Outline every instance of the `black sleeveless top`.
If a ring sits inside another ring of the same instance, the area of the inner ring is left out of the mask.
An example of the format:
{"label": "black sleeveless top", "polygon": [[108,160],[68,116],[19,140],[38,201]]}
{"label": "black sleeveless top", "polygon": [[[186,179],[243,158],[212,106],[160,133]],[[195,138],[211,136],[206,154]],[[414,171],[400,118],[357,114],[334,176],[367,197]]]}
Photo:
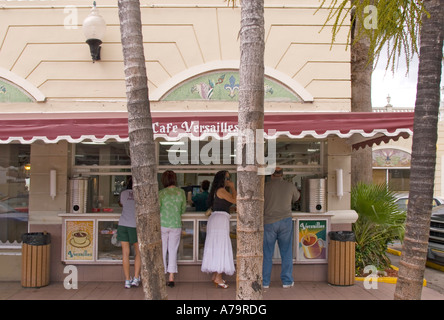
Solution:
{"label": "black sleeveless top", "polygon": [[224,199],[219,198],[215,193],[215,196],[213,204],[213,211],[224,211],[228,213],[229,213],[229,208],[231,207],[232,203]]}

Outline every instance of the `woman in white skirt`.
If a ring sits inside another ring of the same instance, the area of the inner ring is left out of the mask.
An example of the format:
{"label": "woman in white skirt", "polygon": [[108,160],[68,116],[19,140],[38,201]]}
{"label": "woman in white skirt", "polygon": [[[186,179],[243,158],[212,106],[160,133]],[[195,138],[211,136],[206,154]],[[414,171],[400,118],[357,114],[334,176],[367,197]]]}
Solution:
{"label": "woman in white skirt", "polygon": [[209,273],[213,273],[212,280],[215,286],[226,289],[228,286],[222,276],[223,273],[230,275],[234,274],[235,270],[233,259],[233,255],[232,246],[230,238],[230,220],[229,209],[231,205],[236,203],[237,194],[233,183],[230,179],[230,174],[226,171],[219,171],[214,178],[208,200],[209,206],[213,211],[208,220],[206,237],[204,250],[201,271]]}

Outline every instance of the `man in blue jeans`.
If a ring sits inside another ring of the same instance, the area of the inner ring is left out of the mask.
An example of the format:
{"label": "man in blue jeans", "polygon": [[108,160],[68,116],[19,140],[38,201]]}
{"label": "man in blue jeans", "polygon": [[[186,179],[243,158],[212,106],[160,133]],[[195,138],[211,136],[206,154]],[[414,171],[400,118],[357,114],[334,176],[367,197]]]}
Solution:
{"label": "man in blue jeans", "polygon": [[269,288],[272,268],[272,257],[274,252],[276,240],[277,241],[282,261],[281,270],[281,280],[284,288],[289,288],[293,286],[294,282],[292,273],[293,269],[293,252],[292,248],[293,238],[292,204],[299,200],[300,194],[295,185],[289,182],[283,180],[283,169],[277,166],[270,180],[265,186],[264,197],[264,232],[263,255],[263,288]]}

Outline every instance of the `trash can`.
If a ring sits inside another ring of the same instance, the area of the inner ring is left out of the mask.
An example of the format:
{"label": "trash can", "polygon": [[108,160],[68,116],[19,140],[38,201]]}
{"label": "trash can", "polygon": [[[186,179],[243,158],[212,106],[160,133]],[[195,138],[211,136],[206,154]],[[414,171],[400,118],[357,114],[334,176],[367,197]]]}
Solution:
{"label": "trash can", "polygon": [[328,257],[328,283],[335,285],[346,286],[354,285],[355,277],[355,241],[356,241],[354,233],[350,231],[339,231],[335,232],[329,232],[329,240],[330,238],[328,249],[329,250]]}
{"label": "trash can", "polygon": [[29,287],[36,288],[46,286],[49,284],[50,276],[50,249],[51,237],[49,233],[43,232],[36,232],[34,233],[26,233],[22,235],[22,272],[21,283],[23,287]]}

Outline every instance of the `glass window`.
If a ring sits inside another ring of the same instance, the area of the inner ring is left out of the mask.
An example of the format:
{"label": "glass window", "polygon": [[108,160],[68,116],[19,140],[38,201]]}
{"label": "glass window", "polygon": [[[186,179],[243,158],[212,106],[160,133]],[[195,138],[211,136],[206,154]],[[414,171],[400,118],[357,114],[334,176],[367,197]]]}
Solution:
{"label": "glass window", "polygon": [[[119,241],[117,241],[117,231],[118,221],[98,221],[98,231],[97,254],[97,260],[122,260],[122,252],[121,245]],[[134,250],[133,246],[130,246],[130,259],[134,259]]]}
{"label": "glass window", "polygon": [[182,226],[181,240],[180,243],[178,251],[178,260],[185,261],[193,261],[194,259],[194,221],[183,221]]}
{"label": "glass window", "polygon": [[410,169],[373,169],[373,180],[374,184],[379,183],[379,184],[383,183],[387,184],[390,190],[397,192],[409,192],[410,174]]}
{"label": "glass window", "polygon": [[15,241],[21,242],[21,234],[28,232],[28,209],[29,199],[30,177],[31,168],[30,161],[30,145],[9,144],[7,145],[0,145],[0,243],[10,242],[11,243]]}
{"label": "glass window", "polygon": [[159,165],[223,165],[235,165],[235,144],[234,139],[228,140],[219,140],[210,138],[206,141],[196,141],[185,138],[175,142],[163,141],[159,141]]}
{"label": "glass window", "polygon": [[[179,141],[170,142],[166,141],[159,141],[159,165],[196,165],[217,164],[234,165],[236,156],[236,139],[226,140],[208,139],[208,141],[192,141],[188,139],[183,139]],[[275,144],[275,148],[270,144],[270,140],[265,140],[266,143],[264,147],[265,153],[265,161],[269,158],[269,152],[275,151],[276,157],[277,165],[282,166],[301,166],[305,165],[316,166],[321,165],[321,151],[322,143],[318,141],[278,141],[272,140]]]}
{"label": "glass window", "polygon": [[409,191],[410,173],[410,169],[388,169],[389,176],[388,181],[389,188],[392,190],[399,191]]}
{"label": "glass window", "polygon": [[[77,178],[72,179],[70,183],[70,190],[71,194],[70,199],[70,212],[83,213],[99,212],[110,213],[121,213],[122,209],[119,204],[120,194],[126,188],[129,175],[92,175],[87,177]],[[81,201],[81,199],[86,199],[86,203]],[[73,206],[78,206],[77,211]],[[81,184],[76,182],[84,182]]]}
{"label": "glass window", "polygon": [[[221,170],[229,170],[236,185],[236,139],[219,140],[209,137],[203,141],[192,140],[187,138],[173,142],[161,140],[156,144],[156,151],[158,162],[158,181],[159,189],[163,188],[160,182],[160,176],[166,170],[174,170],[177,175],[177,185],[185,190],[187,195],[195,193],[203,180],[212,181],[215,173]],[[120,212],[118,205],[118,196],[125,185],[124,180],[131,172],[128,142],[90,143],[83,142],[73,145],[73,169],[72,176],[88,179],[86,209],[78,212],[101,212],[105,209],[109,212]],[[287,179],[300,186],[302,177],[315,175],[321,177],[326,173],[327,167],[326,155],[327,145],[326,141],[280,139],[282,140],[265,140],[264,153],[265,164],[270,165],[270,161],[276,160],[276,165],[284,168]],[[195,211],[189,199],[187,211]],[[72,204],[68,212],[72,212]]]}
{"label": "glass window", "polygon": [[203,259],[204,245],[205,245],[206,233],[207,221],[198,221],[198,230],[199,234],[198,241],[198,260],[202,260]]}
{"label": "glass window", "polygon": [[296,166],[301,166],[305,165],[316,166],[321,165],[321,142],[317,141],[313,142],[307,141],[276,141],[276,161],[278,166],[287,166],[291,165]]}
{"label": "glass window", "polygon": [[124,143],[113,142],[101,143],[92,143],[84,142],[75,145],[75,159],[74,164],[77,165],[124,165],[131,165],[130,159],[129,144],[128,142]]}

